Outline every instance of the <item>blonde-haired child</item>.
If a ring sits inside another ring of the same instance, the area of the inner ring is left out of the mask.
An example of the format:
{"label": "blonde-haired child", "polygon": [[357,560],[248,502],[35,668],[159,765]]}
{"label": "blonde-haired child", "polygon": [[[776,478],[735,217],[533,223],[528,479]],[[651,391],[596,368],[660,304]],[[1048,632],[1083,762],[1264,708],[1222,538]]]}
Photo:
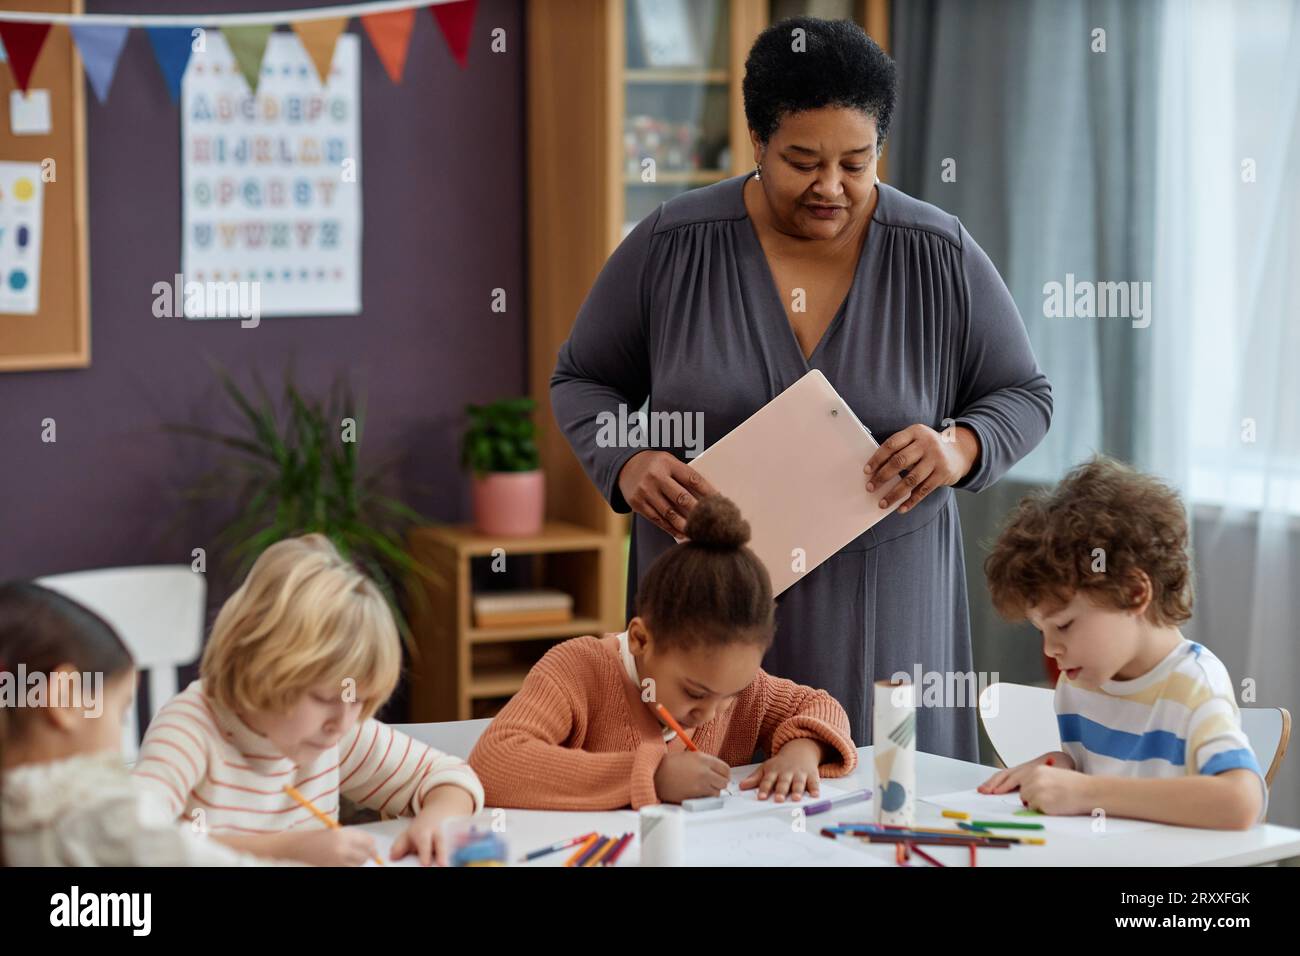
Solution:
{"label": "blonde-haired child", "polygon": [[[130,653],[112,627],[94,612],[61,594],[31,582],[0,584],[0,835],[0,866],[140,866],[249,865],[264,862],[203,837],[168,814],[138,784],[124,766],[120,752],[124,718],[135,697],[136,671]],[[46,692],[33,698],[30,690],[44,686]]]}
{"label": "blonde-haired child", "polygon": [[483,790],[471,767],[373,719],[398,682],[401,663],[400,638],[380,588],[344,559],[324,536],[313,534],[273,544],[258,558],[245,581],[220,611],[202,658],[200,678],[161,709],[148,728],[135,774],[153,787],[176,815],[198,823],[218,840],[251,853],[324,865],[361,865],[375,853],[374,840],[354,828],[330,829],[284,791],[289,783],[327,815],[336,818],[341,797],[388,815],[412,815],[412,825],[392,844],[394,860],[414,852],[426,866],[436,854],[439,824],[448,817],[472,814],[482,807]]}

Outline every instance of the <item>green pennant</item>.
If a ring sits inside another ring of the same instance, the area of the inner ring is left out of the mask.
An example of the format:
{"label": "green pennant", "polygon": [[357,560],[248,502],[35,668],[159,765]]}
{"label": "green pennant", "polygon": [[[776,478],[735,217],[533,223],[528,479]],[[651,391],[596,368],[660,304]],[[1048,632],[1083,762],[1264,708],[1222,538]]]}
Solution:
{"label": "green pennant", "polygon": [[234,57],[251,90],[257,92],[261,64],[270,35],[275,27],[271,23],[222,27],[222,32],[225,36]]}

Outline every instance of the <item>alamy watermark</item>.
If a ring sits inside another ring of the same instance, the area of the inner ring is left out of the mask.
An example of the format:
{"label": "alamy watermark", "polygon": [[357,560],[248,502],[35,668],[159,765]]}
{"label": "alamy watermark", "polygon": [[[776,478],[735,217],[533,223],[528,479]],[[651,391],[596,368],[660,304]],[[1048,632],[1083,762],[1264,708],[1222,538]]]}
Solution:
{"label": "alamy watermark", "polygon": [[40,671],[28,672],[24,663],[18,663],[16,671],[0,670],[0,708],[10,709],[27,707],[34,708],[56,707],[63,708],[79,708],[87,718],[99,718],[103,712],[103,688],[104,676],[102,672],[55,671],[48,674]]}
{"label": "alamy watermark", "polygon": [[597,414],[598,432],[596,438],[597,446],[603,448],[642,448],[685,449],[685,457],[691,460],[703,451],[704,439],[703,412],[672,412],[639,410],[629,413],[625,404],[619,404],[617,413],[603,410]]}

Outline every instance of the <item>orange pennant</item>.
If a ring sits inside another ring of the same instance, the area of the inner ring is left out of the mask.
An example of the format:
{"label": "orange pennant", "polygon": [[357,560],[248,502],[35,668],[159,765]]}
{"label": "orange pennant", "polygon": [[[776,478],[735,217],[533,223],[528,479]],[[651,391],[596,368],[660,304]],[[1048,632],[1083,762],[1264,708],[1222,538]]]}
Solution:
{"label": "orange pennant", "polygon": [[291,24],[300,41],[313,63],[323,86],[327,84],[335,47],[339,36],[346,26],[348,17],[295,21]]}
{"label": "orange pennant", "polygon": [[417,11],[412,9],[367,15],[359,18],[393,83],[400,83],[406,62],[410,38]]}

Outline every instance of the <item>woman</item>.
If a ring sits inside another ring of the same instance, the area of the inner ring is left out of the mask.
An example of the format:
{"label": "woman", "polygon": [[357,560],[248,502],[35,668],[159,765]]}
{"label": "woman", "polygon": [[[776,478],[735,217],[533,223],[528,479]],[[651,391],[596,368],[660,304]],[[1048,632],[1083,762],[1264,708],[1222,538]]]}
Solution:
{"label": "woman", "polygon": [[[955,217],[876,181],[876,161],[888,131],[896,97],[894,62],[854,24],[799,18],[773,25],[756,40],[747,60],[743,91],[757,169],[667,201],[629,233],[601,271],[560,354],[550,390],[557,419],[589,475],[617,511],[635,511],[629,586],[674,539],[698,498],[715,490],[682,460],[685,451],[609,446],[606,416],[635,412],[648,397],[650,412],[702,413],[707,448],[814,367],[820,370],[876,436],[890,436],[864,467],[864,494],[874,494],[897,473],[905,479],[882,506],[906,495],[901,507],[786,591],[779,602],[777,638],[763,665],[773,674],[830,691],[847,710],[856,742],[870,740],[871,684],[901,671],[939,672],[947,685],[972,671],[963,546],[954,488],[977,491],[994,482],[1043,438],[1052,416],[1051,387],[1037,365],[1015,304],[990,261]],[[918,746],[925,751],[974,760],[977,755],[974,701],[946,701],[918,712]]]}

